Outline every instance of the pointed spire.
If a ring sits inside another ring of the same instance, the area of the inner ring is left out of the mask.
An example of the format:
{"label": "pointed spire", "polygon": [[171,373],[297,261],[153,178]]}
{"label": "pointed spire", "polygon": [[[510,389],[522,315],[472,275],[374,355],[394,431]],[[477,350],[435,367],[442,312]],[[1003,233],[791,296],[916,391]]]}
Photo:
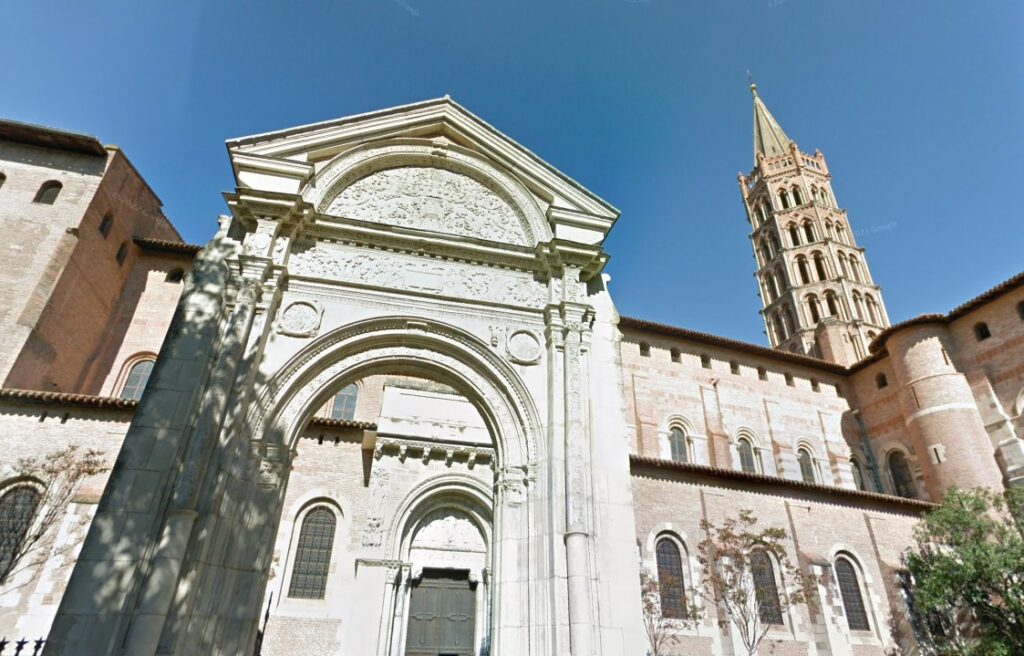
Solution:
{"label": "pointed spire", "polygon": [[756,165],[759,153],[768,158],[780,156],[789,153],[789,147],[792,142],[785,133],[757,94],[757,87],[751,79],[750,88],[754,101],[754,160]]}

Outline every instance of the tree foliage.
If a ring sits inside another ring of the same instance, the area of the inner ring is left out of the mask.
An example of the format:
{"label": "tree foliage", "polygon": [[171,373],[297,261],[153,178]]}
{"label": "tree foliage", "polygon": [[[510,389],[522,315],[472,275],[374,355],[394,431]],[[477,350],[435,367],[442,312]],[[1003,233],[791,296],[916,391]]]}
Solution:
{"label": "tree foliage", "polygon": [[[703,578],[696,592],[708,605],[716,607],[718,624],[724,628],[731,623],[735,628],[748,655],[754,654],[774,622],[783,617],[795,606],[806,603],[812,598],[815,580],[789,559],[785,545],[790,538],[784,529],[759,527],[751,510],[742,510],[738,516],[726,519],[717,527],[704,519],[701,524],[707,536],[699,545],[697,559],[701,566]],[[768,557],[772,569],[777,569],[775,596],[762,584],[760,596],[757,583],[771,576],[771,570],[765,569],[765,558],[756,556],[758,552]]]}
{"label": "tree foliage", "polygon": [[1021,529],[1024,518],[1024,489],[1014,488],[1002,495],[986,490],[963,491],[954,488],[949,491],[940,506],[926,515],[916,531],[916,548],[906,554],[905,561],[912,585],[912,603],[927,649],[944,656],[996,656],[1024,654],[1024,536]]}
{"label": "tree foliage", "polygon": [[105,471],[102,452],[91,449],[80,451],[77,445],[72,445],[41,458],[23,458],[16,465],[16,475],[24,482],[13,485],[0,497],[8,506],[0,521],[0,583],[6,583],[17,571],[36,565],[49,555],[56,527],[65,516],[69,504],[87,478]]}

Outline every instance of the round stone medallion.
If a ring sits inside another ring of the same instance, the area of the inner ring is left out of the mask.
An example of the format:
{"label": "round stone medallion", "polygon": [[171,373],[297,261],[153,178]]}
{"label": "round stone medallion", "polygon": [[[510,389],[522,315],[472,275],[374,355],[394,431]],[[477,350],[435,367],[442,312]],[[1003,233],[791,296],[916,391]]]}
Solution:
{"label": "round stone medallion", "polygon": [[539,338],[530,331],[523,330],[519,330],[510,335],[507,342],[507,350],[510,357],[514,362],[521,364],[534,364],[539,360],[541,353],[541,346]]}

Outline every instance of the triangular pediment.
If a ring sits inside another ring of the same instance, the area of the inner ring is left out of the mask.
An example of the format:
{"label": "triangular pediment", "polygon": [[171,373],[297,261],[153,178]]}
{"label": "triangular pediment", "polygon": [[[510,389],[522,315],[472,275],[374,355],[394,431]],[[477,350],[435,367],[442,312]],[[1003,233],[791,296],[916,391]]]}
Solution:
{"label": "triangular pediment", "polygon": [[[531,212],[551,224],[547,236],[599,244],[618,215],[618,210],[546,162],[449,98],[436,99],[227,141],[239,188],[263,186],[269,190],[288,193],[302,193],[318,183],[320,187],[312,201],[319,213],[352,212],[369,187],[393,190],[383,208],[399,222],[411,212],[394,199],[416,185],[435,184],[471,197],[469,202],[454,208],[457,216],[480,216],[476,209],[481,205],[493,209],[491,223],[513,224],[506,210],[498,208],[497,198],[527,193],[536,209]],[[358,153],[378,148],[405,146],[408,158],[414,145],[420,149],[420,161],[401,173],[366,171],[367,181],[348,171],[344,189],[328,179],[331,167],[344,158],[355,159]],[[455,170],[459,160],[475,158],[509,180],[516,190],[501,189],[483,173],[474,180],[457,178],[446,170]],[[417,222],[438,209],[427,193],[424,201],[416,204]],[[535,243],[546,238],[526,228],[527,240]],[[465,234],[471,237],[484,229],[474,225]],[[334,191],[324,190],[325,184],[335,184]],[[513,202],[509,205],[519,212],[522,208]],[[434,229],[427,220],[426,229]]]}

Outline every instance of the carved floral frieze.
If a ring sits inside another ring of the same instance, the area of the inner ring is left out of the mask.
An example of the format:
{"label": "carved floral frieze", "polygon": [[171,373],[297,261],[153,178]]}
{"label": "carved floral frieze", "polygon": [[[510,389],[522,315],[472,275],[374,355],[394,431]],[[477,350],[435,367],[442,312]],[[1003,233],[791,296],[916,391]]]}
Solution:
{"label": "carved floral frieze", "polygon": [[547,284],[536,281],[528,274],[488,269],[458,262],[435,261],[392,253],[387,254],[352,250],[318,244],[307,248],[296,248],[289,259],[289,271],[295,275],[336,280],[390,289],[500,303],[521,307],[540,308],[547,301]]}

